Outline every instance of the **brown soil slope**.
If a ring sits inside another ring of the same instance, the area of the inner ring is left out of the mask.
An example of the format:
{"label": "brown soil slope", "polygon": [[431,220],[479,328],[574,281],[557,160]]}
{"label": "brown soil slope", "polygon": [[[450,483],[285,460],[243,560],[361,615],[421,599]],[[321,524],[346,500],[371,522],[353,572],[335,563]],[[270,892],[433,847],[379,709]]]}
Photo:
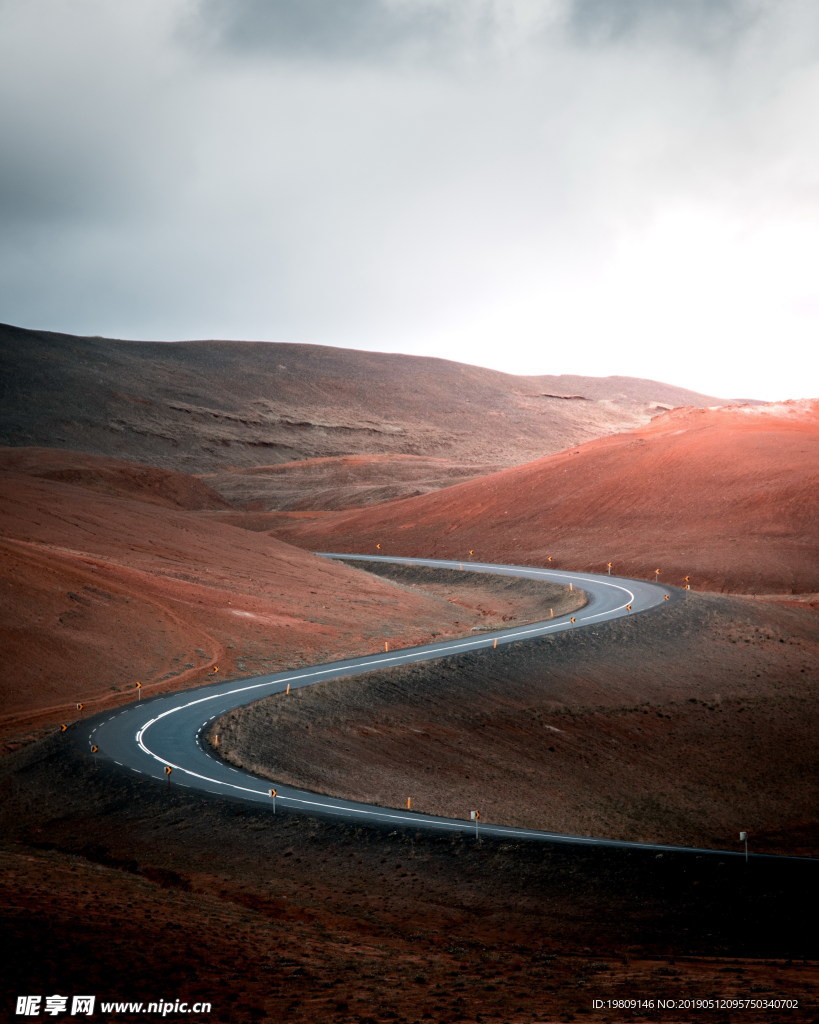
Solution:
{"label": "brown soil slope", "polygon": [[270,465],[302,459],[361,453],[425,455],[477,466],[511,465],[641,423],[662,407],[719,404],[719,400],[656,382],[630,379],[551,376],[521,377],[438,359],[365,352],[310,345],[217,341],[162,343],[118,341],[41,332],[0,325],[0,443],[17,446],[56,446],[129,459],[188,472],[214,471],[232,466]]}
{"label": "brown soil slope", "polygon": [[0,448],[0,467],[5,471],[12,471],[42,479],[78,485],[86,489],[118,498],[125,497],[173,508],[194,511],[224,510],[231,507],[228,502],[199,479],[180,473],[118,459],[108,458],[54,448],[7,448]]}
{"label": "brown soil slope", "polygon": [[678,410],[658,417],[647,426],[440,491],[363,510],[291,517],[273,515],[269,522],[285,540],[324,549],[371,552],[379,541],[385,553],[463,558],[473,548],[477,558],[544,565],[551,555],[555,567],[603,571],[610,560],[616,573],[652,578],[657,567],[664,582],[680,584],[688,574],[694,588],[797,593],[819,592],[819,400],[764,406],[744,406],[713,410]]}
{"label": "brown soil slope", "polygon": [[389,500],[427,493],[480,474],[483,470],[447,460],[410,455],[350,455],[308,459],[276,465],[227,470],[214,474],[202,475],[201,479],[235,507],[253,511],[283,511],[344,509],[366,506]]}
{"label": "brown soil slope", "polygon": [[521,612],[518,604],[476,594],[457,604],[440,595],[423,594],[213,519],[214,513],[167,507],[185,500],[197,507],[206,501],[208,490],[195,480],[103,458],[13,450],[0,458],[0,634],[4,656],[1,731],[17,735],[25,726],[77,717],[75,702],[84,703],[83,713],[135,697],[135,681],[144,683],[142,693],[201,682],[217,665],[221,673],[244,675],[381,648],[384,640],[405,644],[426,640],[435,633],[462,633]]}

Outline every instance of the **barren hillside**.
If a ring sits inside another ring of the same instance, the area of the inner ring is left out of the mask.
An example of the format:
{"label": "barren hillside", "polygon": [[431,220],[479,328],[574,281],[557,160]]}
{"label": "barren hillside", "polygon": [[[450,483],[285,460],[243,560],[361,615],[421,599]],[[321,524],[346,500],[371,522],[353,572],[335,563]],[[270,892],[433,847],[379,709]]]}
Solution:
{"label": "barren hillside", "polygon": [[490,467],[512,465],[647,421],[659,409],[683,405],[710,406],[721,400],[657,382],[618,377],[596,378],[557,376],[519,377],[444,360],[306,345],[224,341],[153,343],[79,337],[0,326],[0,443],[16,446],[58,446],[195,473],[363,453],[425,456],[451,461],[456,480],[465,466]]}
{"label": "barren hillside", "polygon": [[[661,581],[679,585],[690,575],[691,588],[802,594],[819,592],[819,400],[774,405],[729,407],[715,410],[683,409],[661,415],[645,426],[433,493],[358,510],[320,514],[271,514],[265,523],[285,539],[316,549],[372,552],[378,542],[386,553],[464,558],[472,548],[477,559],[538,564],[575,569],[604,571],[610,561],[615,573],[651,578],[659,567]],[[265,524],[258,518],[248,524],[257,530]]]}
{"label": "barren hillside", "polygon": [[470,628],[528,614],[528,599],[475,591],[454,602],[445,594],[420,592],[314,556],[276,540],[216,521],[209,509],[223,504],[200,483],[180,474],[93,456],[7,448],[0,452],[0,630],[4,660],[0,733],[18,736],[31,727],[77,718],[76,702],[84,704],[83,713],[136,698],[135,681],[143,683],[143,694],[202,682],[217,668],[224,675],[246,675],[380,648],[386,639],[395,644],[421,642],[436,634],[469,632]]}
{"label": "barren hillside", "polygon": [[448,459],[409,455],[371,455],[364,454],[308,459],[276,465],[231,469],[199,477],[235,508],[251,511],[337,509],[360,507],[398,498],[427,493],[482,474],[480,467],[455,463]]}

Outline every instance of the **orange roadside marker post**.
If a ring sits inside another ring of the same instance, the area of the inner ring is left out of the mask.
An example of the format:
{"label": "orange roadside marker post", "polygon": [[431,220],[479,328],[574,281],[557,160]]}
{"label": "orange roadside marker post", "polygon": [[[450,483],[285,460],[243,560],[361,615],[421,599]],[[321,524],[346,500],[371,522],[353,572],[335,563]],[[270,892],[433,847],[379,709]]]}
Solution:
{"label": "orange roadside marker post", "polygon": [[576,618],[571,616],[570,621],[573,625],[576,621]]}
{"label": "orange roadside marker post", "polygon": [[276,814],[276,803],[277,791],[275,788],[271,788],[269,792],[273,802],[273,813]]}
{"label": "orange roadside marker post", "polygon": [[134,685],[137,690],[138,701],[141,701],[141,692],[142,684],[140,681],[136,681]]}
{"label": "orange roadside marker post", "polygon": [[168,788],[170,788],[170,777],[172,773],[172,769],[169,765],[164,768],[164,773],[167,779]]}
{"label": "orange roadside marker post", "polygon": [[285,690],[286,695],[289,695],[291,691],[291,685],[288,681],[286,688],[286,692]]}
{"label": "orange roadside marker post", "polygon": [[608,575],[611,575],[611,571],[613,566],[613,563],[609,562],[608,561],[607,566]]}
{"label": "orange roadside marker post", "polygon": [[654,570],[655,576],[655,582],[659,580],[658,579],[660,573],[660,569],[659,568]]}
{"label": "orange roadside marker post", "polygon": [[626,606],[626,610],[630,612],[632,610],[632,606],[633,605],[629,604]]}
{"label": "orange roadside marker post", "polygon": [[411,810],[411,799],[409,796],[407,799],[407,810]]}
{"label": "orange roadside marker post", "polygon": [[60,723],[60,731],[63,732],[67,731],[68,726],[64,723]]}
{"label": "orange roadside marker post", "polygon": [[83,703],[79,702],[78,701],[75,705],[77,711],[82,711],[83,707],[84,707]]}

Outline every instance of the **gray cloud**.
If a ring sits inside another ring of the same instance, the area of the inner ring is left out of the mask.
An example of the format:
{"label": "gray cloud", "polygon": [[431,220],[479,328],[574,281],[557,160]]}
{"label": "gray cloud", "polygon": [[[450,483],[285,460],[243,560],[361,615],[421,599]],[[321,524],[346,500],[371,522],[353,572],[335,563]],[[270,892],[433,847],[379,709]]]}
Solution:
{"label": "gray cloud", "polygon": [[819,7],[803,1],[596,4],[589,0],[399,0],[264,2],[151,0],[119,5],[102,0],[5,0],[0,15],[0,319],[32,326],[94,334],[160,338],[218,336],[295,340],[431,352],[518,368],[658,376],[716,393],[724,389],[680,375],[713,362],[735,323],[750,354],[768,321],[804,341],[815,289],[801,269],[819,260],[816,176],[819,145],[809,127],[817,117]]}
{"label": "gray cloud", "polygon": [[229,50],[290,60],[316,59],[327,60],[389,60],[408,52],[428,58],[443,51],[452,41],[456,25],[463,17],[463,3],[457,0],[449,4],[379,0],[300,0],[296,3],[286,0],[202,0],[195,14],[201,38],[209,38],[214,45]]}
{"label": "gray cloud", "polygon": [[765,5],[758,0],[635,0],[571,0],[569,26],[574,37],[580,41],[599,43],[628,41],[639,37],[670,41],[697,48],[715,49],[732,48],[740,36],[762,16]]}

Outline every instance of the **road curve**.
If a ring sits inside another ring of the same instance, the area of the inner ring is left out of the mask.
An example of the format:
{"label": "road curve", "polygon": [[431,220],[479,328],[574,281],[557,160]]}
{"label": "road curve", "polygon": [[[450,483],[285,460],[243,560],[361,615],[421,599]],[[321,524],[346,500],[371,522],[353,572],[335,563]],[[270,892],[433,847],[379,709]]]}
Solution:
{"label": "road curve", "polygon": [[[214,756],[204,736],[213,721],[226,712],[271,695],[323,681],[485,648],[576,629],[649,610],[674,599],[675,592],[655,583],[604,575],[504,565],[424,559],[320,553],[325,557],[349,560],[374,561],[474,571],[550,581],[583,589],[589,599],[586,605],[571,615],[513,628],[246,679],[216,683],[135,703],[107,716],[102,715],[83,723],[89,745],[98,747],[97,755],[142,775],[203,792],[238,798],[276,810],[277,806],[296,811],[358,822],[451,832],[475,833],[476,823],[346,801],[275,783],[232,766]],[[480,835],[544,842],[556,842],[743,856],[740,852],[630,842],[525,829],[480,822]],[[271,799],[271,785],[278,793]]]}

